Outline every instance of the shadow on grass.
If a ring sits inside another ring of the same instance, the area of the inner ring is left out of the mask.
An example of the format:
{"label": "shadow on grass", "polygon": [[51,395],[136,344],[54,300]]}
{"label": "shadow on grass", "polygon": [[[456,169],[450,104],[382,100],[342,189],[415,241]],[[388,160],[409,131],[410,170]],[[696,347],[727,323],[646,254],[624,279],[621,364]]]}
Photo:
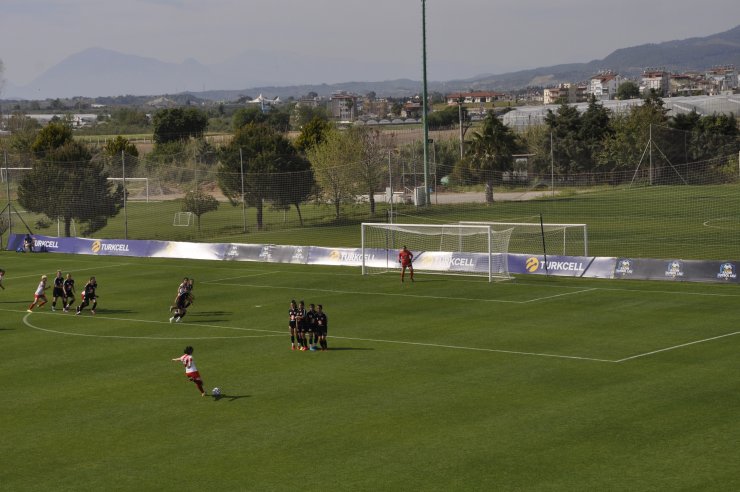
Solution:
{"label": "shadow on grass", "polygon": [[373,348],[361,347],[335,347],[333,346],[328,349],[329,352],[334,351],[348,351],[352,350],[363,351],[367,351],[376,350]]}
{"label": "shadow on grass", "polygon": [[224,400],[233,401],[238,399],[247,398],[251,397],[251,395],[236,395],[220,394],[220,395],[212,397],[215,401],[219,401]]}
{"label": "shadow on grass", "polygon": [[[130,314],[135,312],[127,309],[109,309],[96,309],[96,314],[106,315],[117,314]],[[87,308],[82,311],[83,314],[90,313],[89,308]],[[70,309],[70,313],[77,309],[73,305]]]}
{"label": "shadow on grass", "polygon": [[196,312],[192,312],[188,311],[188,316],[196,317],[197,316],[228,316],[233,314],[233,312],[221,311],[208,311]]}

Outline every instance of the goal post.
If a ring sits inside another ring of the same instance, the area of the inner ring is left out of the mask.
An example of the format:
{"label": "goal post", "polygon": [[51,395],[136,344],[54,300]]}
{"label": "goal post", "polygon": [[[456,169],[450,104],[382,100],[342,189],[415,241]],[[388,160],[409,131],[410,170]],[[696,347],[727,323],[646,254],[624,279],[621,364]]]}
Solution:
{"label": "goal post", "polygon": [[509,248],[509,253],[534,254],[543,252],[543,243],[547,254],[567,256],[588,256],[588,235],[587,224],[534,223],[479,221],[460,221],[459,224],[472,225],[489,225],[495,230],[512,230]]}
{"label": "goal post", "polygon": [[491,281],[495,279],[510,279],[508,264],[508,246],[511,230],[496,230],[488,225],[444,224],[409,224],[363,223],[361,227],[362,261],[362,275],[399,270],[398,255],[400,249],[405,245],[414,255],[413,266],[415,271],[434,274],[485,276]]}

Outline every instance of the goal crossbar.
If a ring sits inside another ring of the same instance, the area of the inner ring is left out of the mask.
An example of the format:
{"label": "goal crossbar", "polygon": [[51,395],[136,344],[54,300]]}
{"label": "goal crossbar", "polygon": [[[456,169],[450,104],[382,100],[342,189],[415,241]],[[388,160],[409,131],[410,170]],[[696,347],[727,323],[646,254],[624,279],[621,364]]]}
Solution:
{"label": "goal crossbar", "polygon": [[588,228],[586,223],[552,223],[518,222],[474,221],[460,221],[459,224],[472,225],[490,225],[494,230],[505,229],[513,229],[510,246],[510,252],[524,253],[529,254],[542,253],[544,243],[547,254],[556,254],[572,256],[588,256]]}

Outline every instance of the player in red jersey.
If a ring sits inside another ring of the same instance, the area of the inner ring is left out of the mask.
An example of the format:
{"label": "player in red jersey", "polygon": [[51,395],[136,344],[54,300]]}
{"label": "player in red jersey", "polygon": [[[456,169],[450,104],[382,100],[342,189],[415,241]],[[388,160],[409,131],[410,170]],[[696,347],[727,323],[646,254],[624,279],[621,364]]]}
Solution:
{"label": "player in red jersey", "polygon": [[404,245],[400,251],[398,256],[398,260],[401,265],[402,269],[401,274],[401,281],[404,282],[404,278],[406,269],[408,268],[410,273],[410,278],[413,283],[414,279],[413,258],[414,257],[413,253],[409,251],[405,245]]}
{"label": "player in red jersey", "polygon": [[33,308],[37,306],[40,307],[47,303],[48,301],[46,297],[45,292],[48,288],[46,284],[48,276],[43,275],[38,285],[34,295],[34,301],[29,305],[28,312],[32,312]]}
{"label": "player in red jersey", "polygon": [[194,382],[201,393],[201,397],[206,395],[201,377],[197,369],[192,355],[194,350],[192,346],[187,346],[184,350],[184,354],[177,358],[172,359],[172,361],[180,361],[185,367],[185,375],[189,380]]}

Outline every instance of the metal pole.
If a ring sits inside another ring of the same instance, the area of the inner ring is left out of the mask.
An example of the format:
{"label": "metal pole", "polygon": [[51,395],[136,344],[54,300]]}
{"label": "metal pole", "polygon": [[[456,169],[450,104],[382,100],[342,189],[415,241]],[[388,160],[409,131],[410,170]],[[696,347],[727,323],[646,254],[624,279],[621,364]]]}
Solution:
{"label": "metal pole", "polygon": [[122,164],[123,188],[123,197],[124,219],[124,239],[128,240],[127,223],[127,191],[126,184],[125,161],[125,152],[122,148],[121,154]]}
{"label": "metal pole", "polygon": [[460,159],[462,160],[464,157],[464,138],[463,127],[462,106],[462,102],[458,100],[459,118],[459,135],[460,141],[459,145],[460,151]]}
{"label": "metal pole", "polygon": [[6,181],[7,199],[8,223],[8,241],[12,232],[12,225],[11,202],[10,194],[9,175],[7,154],[7,150],[4,150],[5,177]]}
{"label": "metal pole", "polygon": [[423,77],[422,106],[423,132],[424,141],[423,145],[424,187],[424,205],[430,205],[429,189],[428,182],[429,175],[428,160],[428,102],[427,79],[426,43],[426,11],[425,6],[426,0],[422,0],[422,33],[423,55]]}
{"label": "metal pole", "polygon": [[653,181],[653,174],[652,151],[652,124],[650,124],[649,127],[649,140],[648,144],[649,148],[649,183],[652,187]]}
{"label": "metal pole", "polygon": [[393,200],[394,196],[392,182],[391,158],[392,151],[390,149],[388,152],[388,162],[389,184],[389,200],[390,212],[389,223],[393,223]]}
{"label": "metal pole", "polygon": [[551,130],[550,134],[551,154],[551,194],[554,198],[554,158],[553,139],[553,135]]}
{"label": "metal pole", "polygon": [[240,164],[241,186],[242,209],[243,221],[243,232],[245,233],[247,232],[246,211],[244,185],[243,159],[243,152],[241,146],[239,150],[240,154]]}

